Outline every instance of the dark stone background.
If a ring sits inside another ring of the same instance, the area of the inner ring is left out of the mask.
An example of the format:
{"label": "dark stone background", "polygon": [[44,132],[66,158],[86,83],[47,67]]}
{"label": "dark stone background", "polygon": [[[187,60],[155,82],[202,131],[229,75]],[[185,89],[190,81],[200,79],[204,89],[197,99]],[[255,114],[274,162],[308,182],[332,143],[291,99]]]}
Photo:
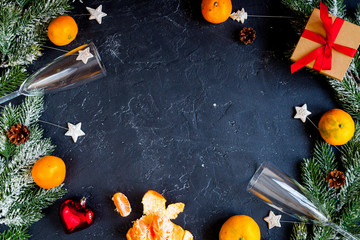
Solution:
{"label": "dark stone background", "polygon": [[[246,185],[257,167],[264,161],[271,162],[290,175],[299,179],[299,164],[302,158],[311,156],[314,141],[319,140],[319,135],[313,125],[293,119],[294,107],[307,103],[313,121],[317,122],[322,113],[336,106],[331,90],[323,77],[304,70],[290,75],[290,62],[284,53],[292,49],[298,38],[295,34],[288,19],[250,18],[243,24],[230,20],[218,25],[207,23],[201,16],[199,0],[156,0],[152,1],[134,0],[85,1],[84,5],[76,1],[73,14],[86,14],[85,5],[95,8],[101,3],[107,15],[100,26],[95,20],[89,21],[87,16],[75,16],[80,32],[75,41],[62,49],[68,50],[92,40],[98,48],[108,72],[107,77],[75,89],[45,96],[45,111],[41,119],[66,127],[67,122],[76,123],[81,122],[86,136],[80,137],[75,145],[71,138],[64,136],[66,130],[43,124],[46,137],[50,137],[57,147],[54,155],[63,158],[67,166],[67,176],[65,182],[68,194],[45,211],[45,217],[29,228],[34,239],[125,239],[125,235],[134,220],[140,217],[142,212],[141,198],[147,190],[152,189],[164,195],[168,203],[183,202],[187,205],[175,222],[193,233],[196,239],[218,239],[218,233],[225,220],[234,214],[245,214],[254,218],[260,226],[263,240],[290,239],[292,223],[282,223],[283,227],[269,230],[263,219],[271,209],[260,200],[246,192]],[[85,195],[96,214],[94,224],[88,229],[69,235],[63,232],[58,211],[61,203],[68,198],[79,199]],[[249,14],[270,15],[290,15],[289,11],[282,6],[279,0],[254,0],[250,1],[233,1],[233,10],[244,8]],[[111,197],[117,191],[126,193],[134,209],[129,217],[123,218],[115,212]],[[238,41],[238,33],[243,26],[252,27],[257,31],[257,38],[253,45],[245,46]],[[46,48],[44,56],[31,66],[30,71],[34,71],[63,53]],[[351,9],[359,1],[347,1]],[[283,216],[283,220],[291,221],[291,217]]]}

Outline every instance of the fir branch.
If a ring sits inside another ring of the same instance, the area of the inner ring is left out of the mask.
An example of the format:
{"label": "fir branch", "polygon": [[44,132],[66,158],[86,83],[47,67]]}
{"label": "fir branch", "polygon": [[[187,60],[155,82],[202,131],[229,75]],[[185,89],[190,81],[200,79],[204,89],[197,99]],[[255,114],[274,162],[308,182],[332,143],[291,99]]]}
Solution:
{"label": "fir branch", "polygon": [[38,120],[40,116],[43,111],[43,98],[41,97],[29,97],[25,99],[20,108],[20,113],[21,119],[19,122],[24,125],[28,126],[38,121]]}
{"label": "fir branch", "polygon": [[358,24],[356,25],[360,25],[360,4],[358,4],[355,14],[353,21],[353,23]]}
{"label": "fir branch", "polygon": [[1,233],[0,234],[0,240],[26,240],[30,238],[32,236],[27,232],[27,228],[25,227],[14,227],[16,228],[11,228]]}
{"label": "fir branch", "polygon": [[343,80],[339,81],[334,79],[329,80],[330,85],[331,85],[335,92],[335,96],[338,101],[341,105],[343,109],[351,115],[354,119],[359,120],[360,120],[360,89],[358,85],[350,73],[347,73]]}
{"label": "fir branch", "polygon": [[17,1],[7,1],[1,0],[0,5],[0,50],[2,62],[0,67],[6,67],[20,65],[26,65],[32,63],[37,57],[41,56],[40,45],[46,41],[46,29],[48,24],[51,19],[65,13],[70,10],[69,0],[49,0],[27,1],[21,1],[20,3]]}
{"label": "fir branch", "polygon": [[313,240],[331,240],[336,239],[337,232],[336,234],[334,231],[334,230],[327,226],[314,225],[313,228]]}
{"label": "fir branch", "polygon": [[341,213],[341,223],[340,221],[341,226],[345,228],[348,231],[354,234],[359,234],[360,232],[360,224],[359,226],[360,218],[360,196],[356,195],[355,195],[353,199],[346,204],[342,212]]}
{"label": "fir branch", "polygon": [[5,135],[8,128],[15,123],[27,123],[30,131],[29,139],[26,143],[16,146],[6,140],[4,144],[4,149],[1,153],[9,156],[0,159],[0,164],[3,170],[0,174],[0,224],[5,224],[9,226],[19,226],[28,225],[39,220],[43,215],[40,211],[49,205],[59,198],[64,195],[65,191],[62,185],[48,190],[40,189],[35,185],[31,176],[31,169],[34,163],[40,158],[51,153],[55,147],[51,145],[50,139],[43,139],[43,130],[37,125],[37,121],[43,108],[43,101],[42,97],[28,97],[22,104],[16,107],[9,105],[4,108],[0,118],[0,136]]}
{"label": "fir branch", "polygon": [[302,165],[302,179],[305,187],[311,199],[327,217],[333,217],[335,213],[337,202],[336,194],[337,194],[335,189],[328,186],[326,179],[328,173],[338,167],[337,166],[334,154],[332,151],[331,146],[326,143],[322,142],[317,142],[315,145],[313,158],[305,159]]}
{"label": "fir branch", "polygon": [[[345,174],[346,178],[345,185],[341,189],[339,194],[339,198],[340,202],[339,201],[338,211],[346,211],[346,208],[351,205],[355,201],[357,201],[357,196],[360,189],[360,124],[356,121],[356,130],[354,135],[352,139],[345,145],[341,149],[341,159],[343,164],[345,168]],[[345,206],[345,210],[341,209]]]}
{"label": "fir branch", "polygon": [[305,223],[295,223],[293,227],[293,234],[292,232],[291,240],[307,240],[308,238],[307,227]]}
{"label": "fir branch", "polygon": [[[319,1],[317,0],[282,0],[282,3],[288,7],[296,13],[300,13],[306,16],[306,17],[310,16],[314,8],[319,8]],[[345,16],[346,12],[346,7],[343,2],[343,0],[321,0],[328,6],[329,10],[329,13],[338,17],[342,18]]]}
{"label": "fir branch", "polygon": [[[328,6],[329,12],[331,14],[340,18],[344,18],[346,14],[346,7],[343,1],[344,0],[322,0],[323,3]],[[319,8],[318,6],[317,8]]]}
{"label": "fir branch", "polygon": [[25,68],[23,67],[16,66],[8,69],[1,75],[0,80],[0,96],[3,96],[12,92],[16,91],[16,90],[25,80],[28,76],[28,75]]}

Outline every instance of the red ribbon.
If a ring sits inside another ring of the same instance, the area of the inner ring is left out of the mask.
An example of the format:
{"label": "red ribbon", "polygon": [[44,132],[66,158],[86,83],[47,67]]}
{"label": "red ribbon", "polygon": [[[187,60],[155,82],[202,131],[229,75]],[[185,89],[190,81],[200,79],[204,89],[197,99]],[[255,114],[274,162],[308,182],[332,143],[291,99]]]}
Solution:
{"label": "red ribbon", "polygon": [[302,68],[311,62],[316,59],[313,69],[318,71],[325,70],[330,70],[332,63],[332,49],[342,53],[351,57],[354,57],[357,51],[356,49],[351,48],[334,43],[335,40],[345,20],[338,18],[337,17],[333,25],[332,20],[328,13],[328,7],[320,1],[320,17],[323,22],[323,24],[326,34],[326,38],[325,38],[318,34],[311,31],[305,29],[302,35],[302,37],[306,38],[315,42],[322,44],[322,46],[316,49],[291,65],[291,74]]}

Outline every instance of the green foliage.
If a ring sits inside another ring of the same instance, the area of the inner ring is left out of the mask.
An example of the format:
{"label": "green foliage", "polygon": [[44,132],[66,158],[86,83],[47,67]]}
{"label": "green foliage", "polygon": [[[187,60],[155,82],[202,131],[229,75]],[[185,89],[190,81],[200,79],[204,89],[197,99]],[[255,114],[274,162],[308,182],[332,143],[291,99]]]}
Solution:
{"label": "green foliage", "polygon": [[14,227],[16,228],[11,228],[4,232],[0,233],[0,240],[26,240],[30,238],[31,236],[31,235],[27,233],[27,228],[23,227]]}
{"label": "green foliage", "polygon": [[[318,8],[319,10],[319,1],[317,0],[282,0],[283,4],[287,6],[297,14],[301,14],[306,16],[306,17],[310,16],[314,8]],[[343,0],[322,0],[322,2],[328,6],[329,12],[331,14],[337,16],[341,18],[345,17],[346,11],[346,7],[343,2]]]}
{"label": "green foliage", "polygon": [[[11,227],[17,227],[27,226],[37,221],[43,217],[42,210],[50,205],[65,194],[65,190],[62,185],[48,190],[39,188],[33,181],[31,174],[31,170],[34,163],[40,158],[51,153],[55,149],[49,139],[43,139],[43,130],[39,127],[37,123],[43,108],[43,97],[28,97],[21,105],[17,106],[8,105],[4,107],[0,115],[0,155],[0,193],[0,224],[4,224]],[[28,126],[30,133],[29,139],[25,144],[17,145],[12,144],[6,137],[6,131],[15,123],[19,123]],[[8,234],[12,234],[13,229],[8,231]],[[26,233],[23,238],[17,239],[26,239]]]}
{"label": "green foliage", "polygon": [[0,0],[0,68],[9,68],[1,75],[0,82],[0,97],[15,91],[27,77],[26,71],[25,67],[14,67],[27,65],[31,63],[41,55],[41,46],[47,39],[47,27],[49,23],[53,18],[66,13],[71,7],[68,0]]}
{"label": "green foliage", "polygon": [[295,223],[293,229],[293,233],[291,237],[291,240],[307,240],[308,234],[307,228],[305,223]]}
{"label": "green foliage", "polygon": [[41,55],[40,49],[40,45],[46,41],[46,29],[49,22],[52,19],[67,12],[70,9],[69,0],[24,0],[20,1],[10,0],[0,0],[0,67],[5,67],[30,64],[34,60]]}
{"label": "green foliage", "polygon": [[17,66],[8,69],[4,71],[0,78],[0,96],[3,96],[10,93],[15,91],[22,83],[27,78],[28,74],[26,73],[26,69],[23,67]]}
{"label": "green foliage", "polygon": [[[356,124],[356,130],[353,138],[345,145],[338,147],[341,161],[337,161],[330,145],[323,143],[316,143],[315,145],[313,158],[304,160],[302,167],[302,182],[310,194],[314,202],[326,216],[331,217],[332,221],[338,224],[356,236],[360,237],[360,198],[359,194],[360,190],[360,92],[359,81],[360,57],[357,53],[350,66],[346,75],[342,81],[329,79],[329,83],[334,90],[335,96],[342,108],[352,116]],[[296,224],[294,227],[292,240],[312,239],[327,240],[339,238],[333,230],[327,227],[317,225],[310,229],[301,224]],[[328,6],[331,14],[344,18],[357,24],[360,24],[360,4],[356,10],[355,16],[351,17],[346,16],[345,6],[342,0],[326,0],[322,1]],[[307,18],[311,12],[313,7],[318,7],[318,0],[283,0],[283,3],[298,14],[303,14],[303,18]],[[326,181],[327,174],[334,169],[343,170],[346,177],[345,185],[341,189],[330,188]]]}
{"label": "green foliage", "polygon": [[335,157],[330,145],[326,143],[322,142],[316,142],[314,150],[314,156],[310,159],[305,159],[302,165],[302,178],[304,186],[311,195],[313,201],[315,201],[318,206],[328,218],[330,217],[334,217],[334,215],[337,203],[337,199],[336,197],[337,193],[335,189],[329,187],[326,178],[329,172],[337,168],[337,164],[335,160]]}

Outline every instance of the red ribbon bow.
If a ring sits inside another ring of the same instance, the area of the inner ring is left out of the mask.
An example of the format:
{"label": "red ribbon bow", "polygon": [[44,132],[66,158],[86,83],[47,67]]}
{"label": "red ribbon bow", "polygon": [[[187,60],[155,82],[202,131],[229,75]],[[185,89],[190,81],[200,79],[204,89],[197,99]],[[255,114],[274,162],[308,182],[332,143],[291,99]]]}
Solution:
{"label": "red ribbon bow", "polygon": [[309,30],[305,29],[301,37],[303,37],[321,44],[323,45],[302,58],[291,65],[291,73],[293,73],[307,65],[309,63],[316,59],[313,69],[318,71],[325,70],[330,70],[332,63],[332,49],[338,51],[351,57],[354,57],[357,51],[356,49],[351,48],[334,43],[335,40],[345,20],[338,18],[337,17],[333,25],[332,20],[328,13],[328,7],[320,1],[320,17],[323,22],[323,24],[326,34],[326,39],[320,35]]}

